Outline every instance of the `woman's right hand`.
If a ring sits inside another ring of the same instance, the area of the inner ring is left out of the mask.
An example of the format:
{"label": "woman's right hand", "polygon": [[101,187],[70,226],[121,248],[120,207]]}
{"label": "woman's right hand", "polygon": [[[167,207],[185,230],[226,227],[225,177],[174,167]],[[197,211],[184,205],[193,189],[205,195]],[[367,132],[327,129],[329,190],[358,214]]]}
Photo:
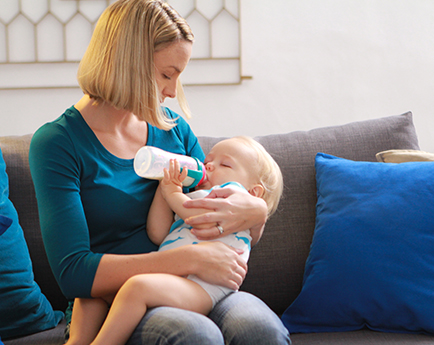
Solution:
{"label": "woman's right hand", "polygon": [[227,287],[234,290],[238,290],[245,278],[247,271],[247,263],[241,257],[242,251],[229,246],[219,241],[213,242],[203,242],[192,246],[198,255],[194,274],[203,280],[209,283]]}

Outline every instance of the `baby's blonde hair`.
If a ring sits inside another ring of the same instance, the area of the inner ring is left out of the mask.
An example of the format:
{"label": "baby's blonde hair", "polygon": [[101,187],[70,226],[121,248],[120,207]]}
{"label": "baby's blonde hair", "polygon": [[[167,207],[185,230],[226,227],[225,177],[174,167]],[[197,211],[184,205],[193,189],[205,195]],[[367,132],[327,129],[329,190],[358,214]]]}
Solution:
{"label": "baby's blonde hair", "polygon": [[259,182],[264,187],[264,193],[262,197],[267,204],[268,210],[268,218],[276,211],[283,192],[283,177],[280,168],[276,162],[260,143],[248,136],[237,136],[233,138],[239,140],[253,149],[257,154],[258,158],[256,163]]}
{"label": "baby's blonde hair", "polygon": [[[97,102],[106,102],[119,109],[129,110],[141,119],[161,129],[167,130],[174,127],[173,120],[169,119],[161,108],[155,74],[154,65],[154,53],[165,48],[179,40],[193,42],[194,36],[188,24],[170,5],[160,0],[118,0],[106,9],[97,22],[92,38],[80,64],[77,77],[81,90]],[[191,115],[184,94],[181,83],[177,84],[177,96],[180,106],[188,119]]]}

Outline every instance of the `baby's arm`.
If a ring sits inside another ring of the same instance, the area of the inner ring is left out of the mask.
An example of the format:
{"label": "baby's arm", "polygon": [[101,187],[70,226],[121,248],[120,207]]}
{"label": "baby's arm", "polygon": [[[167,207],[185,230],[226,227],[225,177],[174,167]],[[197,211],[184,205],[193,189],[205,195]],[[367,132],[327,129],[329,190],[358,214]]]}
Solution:
{"label": "baby's arm", "polygon": [[162,195],[161,188],[161,182],[157,189],[147,217],[147,232],[148,236],[153,243],[160,245],[164,239],[168,234],[174,219],[174,215],[172,210],[168,204],[164,199]]}
{"label": "baby's arm", "polygon": [[[175,212],[180,218],[185,219],[191,216],[204,214],[211,211],[205,209],[195,208],[188,209],[183,206],[183,203],[190,198],[184,194],[182,188],[182,182],[185,178],[187,174],[187,169],[183,169],[181,174],[179,162],[175,161],[171,161],[169,171],[165,170],[163,179],[160,183],[155,194],[152,204],[150,208],[147,220],[147,232],[149,237],[153,243],[160,245],[164,239],[168,234],[174,219],[173,212]],[[206,227],[213,226],[216,224],[205,224]]]}
{"label": "baby's arm", "polygon": [[187,174],[187,169],[183,169],[180,173],[180,167],[179,162],[175,160],[171,160],[170,164],[169,169],[164,171],[164,177],[160,184],[161,192],[162,196],[169,206],[180,218],[185,219],[192,216],[199,215],[206,213],[209,213],[209,210],[201,208],[194,208],[188,209],[183,206],[184,202],[191,199],[183,193],[182,188],[182,181],[186,178]]}

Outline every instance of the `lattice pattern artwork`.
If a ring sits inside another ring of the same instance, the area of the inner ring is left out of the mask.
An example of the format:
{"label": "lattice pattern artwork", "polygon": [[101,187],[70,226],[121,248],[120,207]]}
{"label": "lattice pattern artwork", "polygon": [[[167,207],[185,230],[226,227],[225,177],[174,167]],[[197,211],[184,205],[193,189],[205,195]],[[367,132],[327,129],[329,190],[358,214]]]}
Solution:
{"label": "lattice pattern artwork", "polygon": [[[42,72],[47,73],[52,70],[56,75],[64,69],[64,76],[69,76],[83,55],[90,40],[95,24],[105,8],[116,0],[0,0],[0,88],[41,87],[76,87],[76,80],[66,82],[64,78],[56,86],[55,77],[47,78],[38,82],[35,78]],[[184,84],[235,84],[241,82],[240,15],[240,0],[168,0],[188,21],[195,35],[195,41],[191,63],[183,78]],[[14,72],[16,77],[27,72],[30,85],[16,85],[6,76]],[[36,76],[32,82],[31,75]]]}

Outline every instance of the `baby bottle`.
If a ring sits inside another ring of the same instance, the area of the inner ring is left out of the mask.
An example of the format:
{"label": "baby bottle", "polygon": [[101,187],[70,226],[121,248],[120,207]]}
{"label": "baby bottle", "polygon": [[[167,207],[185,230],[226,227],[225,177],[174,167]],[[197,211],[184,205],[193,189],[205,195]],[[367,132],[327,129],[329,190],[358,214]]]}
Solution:
{"label": "baby bottle", "polygon": [[175,159],[180,163],[181,169],[185,166],[188,170],[187,176],[183,182],[183,186],[192,188],[198,185],[204,181],[206,176],[206,171],[204,165],[197,158],[171,153],[155,147],[149,146],[141,147],[136,154],[134,160],[134,171],[141,177],[149,179],[161,180],[164,175],[163,169],[165,168],[169,169],[170,159]]}

